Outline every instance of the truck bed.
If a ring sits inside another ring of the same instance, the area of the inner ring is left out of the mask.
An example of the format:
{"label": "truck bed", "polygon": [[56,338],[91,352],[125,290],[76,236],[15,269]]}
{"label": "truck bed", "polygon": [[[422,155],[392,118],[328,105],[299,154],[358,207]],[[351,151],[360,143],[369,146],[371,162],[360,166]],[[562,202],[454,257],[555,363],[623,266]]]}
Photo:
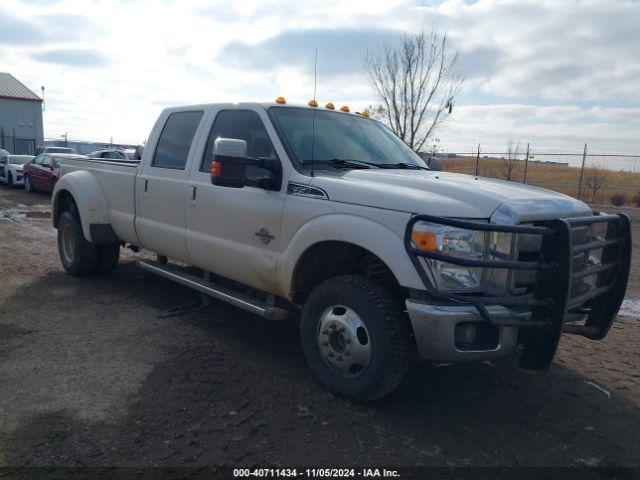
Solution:
{"label": "truck bed", "polygon": [[140,244],[135,228],[135,213],[136,209],[135,196],[135,183],[139,165],[138,161],[127,162],[87,158],[69,159],[62,160],[61,171],[62,175],[75,171],[81,170],[90,172],[97,181],[106,201],[108,221],[119,238],[127,243]]}

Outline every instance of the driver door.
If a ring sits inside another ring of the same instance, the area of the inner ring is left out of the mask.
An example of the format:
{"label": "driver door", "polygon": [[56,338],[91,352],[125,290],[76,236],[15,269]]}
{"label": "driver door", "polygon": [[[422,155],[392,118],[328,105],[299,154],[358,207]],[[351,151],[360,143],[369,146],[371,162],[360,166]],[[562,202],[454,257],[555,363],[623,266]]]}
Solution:
{"label": "driver door", "polygon": [[[265,291],[273,291],[276,273],[276,264],[280,250],[282,214],[285,193],[281,185],[279,191],[269,191],[254,187],[232,188],[212,185],[210,171],[213,158],[213,145],[217,137],[246,140],[248,156],[277,158],[272,141],[276,132],[268,133],[265,123],[272,129],[267,120],[265,112],[251,109],[223,109],[216,112],[205,145],[201,146],[200,157],[192,165],[187,198],[187,225],[186,242],[190,257],[197,266],[206,270]],[[263,177],[272,173],[258,167],[248,167],[247,174],[250,178]]]}

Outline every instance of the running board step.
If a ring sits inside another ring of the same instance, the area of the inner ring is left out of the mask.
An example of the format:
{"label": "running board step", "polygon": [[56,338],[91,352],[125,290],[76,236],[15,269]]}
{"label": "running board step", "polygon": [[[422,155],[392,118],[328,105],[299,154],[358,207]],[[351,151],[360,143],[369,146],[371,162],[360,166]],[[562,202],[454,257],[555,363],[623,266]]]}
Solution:
{"label": "running board step", "polygon": [[138,261],[137,265],[142,269],[158,275],[212,297],[248,311],[255,314],[271,320],[284,320],[287,316],[287,311],[284,309],[264,304],[249,296],[215,284],[188,273],[179,267],[150,261]]}

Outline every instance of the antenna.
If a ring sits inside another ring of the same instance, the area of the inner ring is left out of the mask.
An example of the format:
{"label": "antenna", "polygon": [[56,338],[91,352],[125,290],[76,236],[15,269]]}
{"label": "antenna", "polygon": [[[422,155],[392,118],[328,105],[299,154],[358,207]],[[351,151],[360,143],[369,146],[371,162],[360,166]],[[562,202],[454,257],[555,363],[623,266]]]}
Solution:
{"label": "antenna", "polygon": [[[311,157],[311,171],[310,173],[311,177],[314,177],[314,155],[315,133],[315,115],[317,107],[312,107],[314,108],[312,116],[312,134]],[[315,102],[316,98],[317,76],[317,56],[318,50],[316,46],[315,50],[314,65],[314,84],[313,99]]]}

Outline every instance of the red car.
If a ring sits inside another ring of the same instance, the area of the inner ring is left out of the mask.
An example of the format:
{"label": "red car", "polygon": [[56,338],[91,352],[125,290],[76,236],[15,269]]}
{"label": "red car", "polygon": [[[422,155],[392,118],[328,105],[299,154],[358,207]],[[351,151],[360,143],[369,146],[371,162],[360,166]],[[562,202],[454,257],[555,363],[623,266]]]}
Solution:
{"label": "red car", "polygon": [[24,183],[26,192],[32,192],[36,190],[47,191],[52,191],[57,181],[61,175],[60,169],[61,161],[65,158],[87,158],[81,155],[69,154],[50,154],[44,153],[37,156],[29,163],[25,165],[23,169],[24,173]]}

